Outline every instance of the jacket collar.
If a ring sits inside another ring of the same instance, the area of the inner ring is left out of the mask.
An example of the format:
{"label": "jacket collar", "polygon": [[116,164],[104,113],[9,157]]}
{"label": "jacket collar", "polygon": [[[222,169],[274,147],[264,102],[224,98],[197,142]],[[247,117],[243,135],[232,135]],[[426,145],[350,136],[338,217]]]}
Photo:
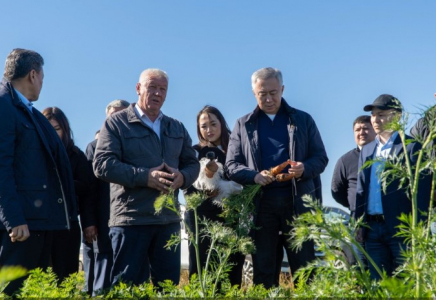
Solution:
{"label": "jacket collar", "polygon": [[[292,107],[288,104],[284,98],[281,98],[281,107],[284,106],[286,111],[286,112],[290,118],[291,124],[293,124],[293,116],[296,112],[296,109]],[[258,105],[257,105],[253,112],[248,116],[248,121],[253,121],[259,117],[260,109]]]}
{"label": "jacket collar", "polygon": [[24,105],[17,94],[15,90],[12,86],[10,82],[3,78],[1,82],[1,85],[4,86],[4,87],[11,97],[13,105],[18,106],[22,105],[24,108]]}
{"label": "jacket collar", "polygon": [[[141,119],[136,114],[134,106],[137,104],[135,103],[133,103],[129,105],[130,106],[126,109],[127,113],[127,119],[129,123],[135,122],[139,122],[142,123]],[[163,125],[167,120],[167,117],[163,114],[162,113],[161,122],[161,129]]]}

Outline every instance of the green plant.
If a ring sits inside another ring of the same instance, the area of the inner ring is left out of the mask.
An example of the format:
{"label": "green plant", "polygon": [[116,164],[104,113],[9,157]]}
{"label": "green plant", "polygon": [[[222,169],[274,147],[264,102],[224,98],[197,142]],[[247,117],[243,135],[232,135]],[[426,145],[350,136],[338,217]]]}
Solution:
{"label": "green plant", "polygon": [[[190,230],[189,226],[185,223],[185,227],[188,231],[189,242],[195,247],[197,264],[200,267],[199,250],[198,246],[201,239],[208,238],[211,244],[208,253],[204,267],[198,270],[198,275],[191,278],[190,282],[198,281],[200,289],[197,296],[204,297],[214,297],[217,295],[219,284],[224,285],[227,279],[227,274],[232,267],[228,260],[232,254],[238,252],[245,254],[251,253],[255,250],[252,241],[248,236],[249,231],[252,226],[251,215],[254,210],[253,200],[261,186],[247,187],[239,195],[233,195],[227,199],[223,199],[224,215],[226,220],[225,224],[218,222],[213,222],[205,219],[200,221],[196,210],[207,197],[204,193],[195,193],[185,196],[186,202],[186,209],[194,211],[194,225],[196,234]],[[155,209],[158,214],[164,208],[170,209],[180,215],[174,194],[171,190],[168,194],[163,194],[155,200]],[[173,235],[167,244],[165,248],[177,247],[181,241],[180,235]],[[201,230],[199,230],[199,224],[203,225]],[[237,214],[238,218],[233,217]],[[166,286],[167,291],[170,287]]]}
{"label": "green plant", "polygon": [[24,268],[15,266],[5,266],[7,267],[2,267],[0,270],[0,296],[9,282],[19,278],[25,276],[27,272]]}

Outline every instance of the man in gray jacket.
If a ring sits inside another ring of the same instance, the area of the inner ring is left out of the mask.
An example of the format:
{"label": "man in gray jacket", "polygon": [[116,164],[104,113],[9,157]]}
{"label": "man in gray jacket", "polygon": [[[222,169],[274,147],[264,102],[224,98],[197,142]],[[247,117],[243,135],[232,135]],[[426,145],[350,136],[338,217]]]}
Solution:
{"label": "man in gray jacket", "polygon": [[154,202],[161,193],[168,193],[170,188],[176,191],[176,197],[179,188],[186,189],[198,178],[199,166],[190,136],[182,123],[163,114],[161,108],[165,100],[168,86],[168,78],[165,72],[157,69],[148,69],[143,71],[136,86],[138,101],[126,109],[107,118],[101,130],[97,144],[93,165],[95,176],[111,183],[111,200],[109,225],[114,259],[111,275],[113,286],[121,280],[135,284],[140,284],[149,279],[141,275],[149,266],[152,280],[156,284],[168,279],[178,285],[180,273],[180,247],[175,251],[168,251],[163,248],[172,234],[180,234],[180,220],[176,213],[164,209],[159,215],[155,214]]}
{"label": "man in gray jacket", "polygon": [[[288,234],[292,229],[289,223],[296,216],[309,210],[303,205],[302,196],[307,195],[316,196],[316,190],[319,186],[319,175],[325,170],[328,160],[320,134],[314,121],[309,114],[289,106],[282,96],[284,88],[281,71],[271,68],[264,68],[255,72],[252,76],[252,84],[253,92],[258,104],[254,111],[238,119],[231,135],[227,154],[226,169],[230,179],[241,184],[259,184],[263,186],[261,199],[256,199],[256,227],[261,228],[254,231],[254,240],[257,252],[253,256],[254,276],[253,280],[255,284],[263,284],[267,289],[278,284],[278,277],[275,273],[281,263],[277,258],[277,249],[283,245],[286,249],[292,273],[315,258],[313,242],[305,243],[301,251],[293,251],[288,243],[283,244],[283,239],[279,233]],[[270,173],[270,169],[288,160],[292,160],[291,167],[287,167],[281,172],[288,175],[294,179],[284,182],[276,182]]]}

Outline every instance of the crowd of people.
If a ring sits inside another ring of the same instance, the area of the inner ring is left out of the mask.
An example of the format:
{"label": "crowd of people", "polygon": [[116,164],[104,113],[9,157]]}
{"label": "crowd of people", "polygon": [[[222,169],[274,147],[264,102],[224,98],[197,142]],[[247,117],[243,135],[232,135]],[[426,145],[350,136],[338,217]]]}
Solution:
{"label": "crowd of people", "polygon": [[[321,174],[327,165],[328,159],[321,136],[311,115],[293,107],[282,97],[284,89],[282,74],[277,68],[263,68],[251,74],[252,90],[257,103],[255,109],[237,120],[234,130],[230,130],[222,113],[215,107],[206,105],[197,115],[198,144],[194,145],[182,122],[162,113],[169,82],[168,74],[158,69],[147,69],[142,72],[136,85],[138,99],[134,104],[120,99],[110,102],[106,108],[106,120],[84,153],[75,145],[69,122],[63,111],[56,107],[49,107],[40,112],[31,106],[38,99],[43,83],[43,58],[36,52],[24,49],[15,49],[7,57],[0,90],[0,266],[19,265],[29,269],[51,266],[60,280],[78,271],[80,246],[82,242],[86,283],[85,290],[91,295],[96,295],[121,281],[139,284],[150,281],[156,284],[165,280],[178,284],[180,275],[180,246],[174,251],[164,251],[164,246],[173,234],[180,234],[180,217],[174,212],[166,208],[159,214],[155,214],[154,201],[161,193],[183,190],[188,194],[198,191],[193,185],[202,171],[198,161],[212,153],[224,167],[223,180],[233,181],[235,185],[258,184],[262,186],[262,195],[254,199],[256,210],[254,217],[256,229],[252,234],[256,250],[253,255],[254,283],[270,288],[279,284],[279,274],[284,248],[287,254],[292,272],[316,258],[313,242],[306,242],[299,251],[291,248],[284,233],[292,231],[292,218],[308,211],[301,198],[307,194],[321,201]],[[402,115],[401,103],[395,97],[386,94],[380,96],[370,105],[364,107],[372,116],[359,116],[352,125],[357,147],[342,156],[336,165],[332,182],[332,196],[341,204],[349,208],[354,218],[364,216],[369,228],[358,230],[357,237],[378,266],[390,273],[401,263],[400,249],[405,247],[405,240],[395,236],[399,213],[411,213],[411,204],[406,192],[395,180],[384,193],[381,186],[378,169],[388,157],[400,157],[403,152],[398,134],[385,126],[391,120]],[[214,195],[212,190],[198,209],[199,217],[224,223],[221,216],[222,208],[213,201]],[[207,238],[201,241],[199,267],[191,245],[189,256],[191,276],[204,266],[210,242]],[[232,267],[229,278],[232,285],[241,285],[244,256],[238,252],[230,258]],[[419,198],[420,210],[427,210],[430,191],[429,176],[423,176]],[[18,290],[25,278],[10,282],[4,292],[11,295]],[[407,145],[407,154],[413,163],[420,143],[414,142]],[[282,164],[279,172],[287,180],[276,180],[270,169]],[[358,172],[365,162],[372,159],[379,159],[377,164]],[[188,211],[186,218],[193,233],[192,213]],[[378,279],[376,271],[369,265],[371,276]]]}

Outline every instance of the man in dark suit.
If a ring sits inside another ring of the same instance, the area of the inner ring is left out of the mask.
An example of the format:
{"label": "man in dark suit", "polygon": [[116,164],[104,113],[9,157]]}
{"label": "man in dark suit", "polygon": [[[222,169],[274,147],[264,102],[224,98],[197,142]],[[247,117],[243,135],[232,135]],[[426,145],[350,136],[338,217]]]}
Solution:
{"label": "man in dark suit", "polygon": [[[97,200],[95,212],[98,214],[94,217],[97,219],[98,237],[93,241],[84,236],[83,243],[83,260],[85,276],[85,290],[91,295],[95,296],[103,290],[110,287],[110,274],[113,262],[113,253],[111,243],[109,236],[109,228],[108,226],[110,210],[110,188],[109,183],[96,178],[96,187],[95,191]],[[117,99],[110,102],[106,107],[106,117],[110,116],[114,113],[122,110],[130,106],[128,101]],[[85,152],[88,160],[92,166],[99,131],[95,136],[95,140],[88,144]]]}
{"label": "man in dark suit", "polygon": [[[7,57],[5,66],[4,77],[0,85],[0,266],[21,266],[29,270],[38,267],[45,268],[49,266],[49,262],[52,237],[52,231],[70,229],[70,222],[77,221],[77,211],[74,191],[74,187],[69,160],[61,141],[53,128],[46,118],[38,111],[32,107],[32,102],[38,100],[43,82],[43,58],[36,52],[23,49],[14,49]],[[18,290],[24,279],[21,278],[10,283],[5,290],[5,294],[11,294]]]}
{"label": "man in dark suit", "polygon": [[[355,219],[363,216],[369,228],[364,231],[362,227],[356,232],[357,241],[364,241],[366,251],[380,270],[385,270],[389,275],[402,263],[401,250],[407,247],[403,238],[395,236],[400,224],[399,216],[403,213],[408,214],[412,213],[412,204],[409,198],[410,192],[407,184],[400,188],[400,179],[395,179],[388,185],[386,191],[382,191],[382,184],[379,176],[384,167],[384,161],[400,157],[404,154],[408,156],[412,165],[416,163],[417,157],[416,153],[422,145],[414,142],[408,144],[406,148],[407,153],[404,152],[400,137],[397,131],[389,130],[389,124],[396,118],[400,118],[402,111],[401,102],[391,95],[382,94],[371,104],[364,107],[364,111],[371,111],[371,122],[377,135],[374,141],[364,146],[359,159],[359,170],[367,161],[375,160],[374,164],[364,169],[359,173],[357,186]],[[423,176],[419,181],[418,202],[418,209],[422,212],[427,211],[430,197],[430,176]],[[369,263],[370,276],[374,279],[379,279],[380,275],[373,265]],[[411,139],[407,135],[405,139]]]}

